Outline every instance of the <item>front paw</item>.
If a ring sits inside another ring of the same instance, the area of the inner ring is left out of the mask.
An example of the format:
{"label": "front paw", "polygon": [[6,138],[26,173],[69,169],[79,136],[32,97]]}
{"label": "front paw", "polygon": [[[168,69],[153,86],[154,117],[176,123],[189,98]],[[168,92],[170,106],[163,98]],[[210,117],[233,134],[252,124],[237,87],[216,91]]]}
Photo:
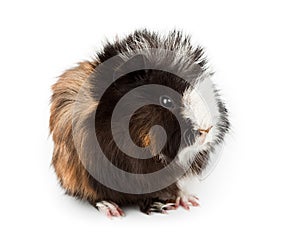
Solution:
{"label": "front paw", "polygon": [[198,206],[200,205],[198,201],[199,201],[199,198],[194,195],[182,193],[176,198],[175,205],[175,206],[177,209],[180,205],[181,206],[185,209],[188,210],[190,209],[190,206]]}

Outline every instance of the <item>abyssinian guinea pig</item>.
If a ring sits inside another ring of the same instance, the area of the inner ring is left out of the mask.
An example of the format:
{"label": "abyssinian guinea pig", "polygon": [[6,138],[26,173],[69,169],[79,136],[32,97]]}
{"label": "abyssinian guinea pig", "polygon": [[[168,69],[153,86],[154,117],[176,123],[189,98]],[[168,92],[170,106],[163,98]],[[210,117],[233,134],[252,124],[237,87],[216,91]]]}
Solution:
{"label": "abyssinian guinea pig", "polygon": [[61,185],[65,189],[67,194],[86,201],[108,216],[124,216],[121,206],[137,204],[143,213],[162,212],[181,206],[188,210],[190,205],[198,206],[197,198],[183,190],[181,181],[200,174],[207,166],[216,147],[222,144],[230,125],[227,110],[211,80],[212,73],[208,70],[202,47],[192,45],[189,37],[176,30],[164,35],[146,30],[139,30],[121,39],[117,38],[112,42],[107,42],[92,61],[81,62],[75,67],[66,71],[52,87],[53,92],[51,103],[50,130],[53,136],[54,148],[52,163]]}

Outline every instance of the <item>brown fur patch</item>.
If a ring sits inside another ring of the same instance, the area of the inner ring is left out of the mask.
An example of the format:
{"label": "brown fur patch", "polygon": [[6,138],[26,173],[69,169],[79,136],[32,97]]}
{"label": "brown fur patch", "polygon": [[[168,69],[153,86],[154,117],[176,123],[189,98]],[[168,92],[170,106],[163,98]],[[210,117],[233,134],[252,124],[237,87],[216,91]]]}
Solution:
{"label": "brown fur patch", "polygon": [[147,135],[143,137],[143,143],[144,147],[146,147],[150,145],[150,137],[151,136]]}
{"label": "brown fur patch", "polygon": [[[61,75],[57,83],[52,86],[53,93],[51,101],[50,132],[52,133],[55,146],[52,161],[53,166],[63,188],[65,188],[68,194],[81,197],[82,199],[93,200],[97,199],[97,192],[89,185],[89,175],[80,161],[73,142],[72,129],[72,112],[77,95],[82,86],[87,80],[89,76],[93,73],[96,63],[86,62],[82,62],[76,67],[67,71]],[[98,104],[91,98],[86,101],[86,106],[85,111],[80,115],[86,115],[96,108]]]}

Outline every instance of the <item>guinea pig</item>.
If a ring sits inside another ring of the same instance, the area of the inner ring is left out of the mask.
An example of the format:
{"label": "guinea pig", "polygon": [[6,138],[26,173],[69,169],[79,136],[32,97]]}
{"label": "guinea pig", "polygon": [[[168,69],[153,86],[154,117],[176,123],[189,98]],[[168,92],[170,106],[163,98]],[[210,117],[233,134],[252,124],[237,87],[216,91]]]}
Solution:
{"label": "guinea pig", "polygon": [[182,188],[182,181],[201,174],[207,167],[212,154],[223,142],[230,127],[227,109],[211,79],[212,74],[209,70],[203,48],[198,46],[192,46],[190,37],[177,30],[172,31],[168,34],[161,34],[145,30],[139,30],[121,39],[117,38],[111,42],[107,42],[91,61],[81,62],[75,67],[66,71],[52,87],[53,94],[51,99],[50,128],[54,143],[52,164],[62,187],[66,190],[67,194],[88,202],[100,211],[111,217],[123,216],[122,205],[138,205],[143,213],[159,212],[163,213],[181,206],[187,210],[191,206],[198,206],[198,198]]}

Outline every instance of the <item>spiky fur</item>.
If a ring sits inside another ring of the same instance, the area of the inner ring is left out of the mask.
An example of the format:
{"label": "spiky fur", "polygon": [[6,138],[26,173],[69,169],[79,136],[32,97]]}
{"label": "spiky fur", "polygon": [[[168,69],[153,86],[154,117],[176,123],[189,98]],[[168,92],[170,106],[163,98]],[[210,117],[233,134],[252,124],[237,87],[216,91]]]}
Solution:
{"label": "spiky fur", "polygon": [[[121,205],[131,203],[140,205],[141,210],[147,210],[147,206],[155,199],[163,197],[172,198],[176,197],[179,193],[180,189],[176,183],[162,190],[153,193],[149,193],[142,195],[136,195],[123,193],[112,190],[106,187],[93,178],[87,171],[80,160],[74,144],[74,138],[78,139],[83,138],[84,133],[79,132],[75,137],[72,132],[72,122],[74,107],[79,92],[83,85],[87,83],[86,98],[81,107],[82,112],[78,113],[77,118],[86,119],[95,110],[98,114],[101,106],[92,95],[93,89],[93,85],[97,80],[96,68],[102,63],[118,54],[125,62],[130,59],[131,54],[141,50],[146,51],[153,48],[174,51],[180,53],[173,58],[166,60],[163,56],[151,55],[150,51],[146,58],[155,65],[159,66],[161,61],[170,66],[177,71],[187,71],[193,62],[202,67],[195,80],[201,82],[204,76],[209,76],[210,74],[207,70],[207,63],[203,55],[203,50],[200,46],[195,48],[191,45],[190,37],[184,35],[179,31],[174,31],[166,35],[160,35],[156,33],[143,30],[134,32],[134,33],[121,40],[116,40],[111,43],[106,43],[103,49],[98,52],[95,60],[80,63],[77,67],[66,71],[52,87],[53,93],[51,103],[50,130],[52,134],[54,143],[54,149],[52,163],[61,184],[68,194],[90,202],[94,205],[97,201],[106,200],[111,200]],[[195,160],[192,165],[191,171],[196,174],[200,172],[204,167],[214,146],[222,142],[229,128],[229,122],[227,116],[227,111],[216,90],[212,86],[214,99],[216,106],[217,117],[216,128],[217,132],[213,143],[208,145],[205,149],[199,150],[194,155]],[[137,166],[131,159],[126,162],[120,157],[112,162],[117,166],[135,173],[141,173],[150,172],[164,167],[165,163],[158,161],[164,158],[164,155],[154,157],[156,165],[155,166],[147,164],[143,167]],[[169,85],[174,88],[179,85],[178,89],[188,97],[189,89],[187,85],[174,78],[174,83],[166,83],[164,76],[162,83]],[[143,142],[147,133],[147,128],[138,131],[136,138]],[[100,145],[105,132],[100,129],[101,123],[98,123],[97,129]],[[116,151],[115,146],[108,150],[112,152]],[[185,113],[186,117],[193,120],[188,113]],[[100,116],[96,122],[101,122],[100,119],[106,117]],[[146,82],[132,84],[138,86]],[[143,121],[139,126],[147,126]],[[160,119],[161,117],[157,116],[152,118]],[[180,58],[183,55],[185,59]],[[102,145],[106,145],[103,141]]]}

